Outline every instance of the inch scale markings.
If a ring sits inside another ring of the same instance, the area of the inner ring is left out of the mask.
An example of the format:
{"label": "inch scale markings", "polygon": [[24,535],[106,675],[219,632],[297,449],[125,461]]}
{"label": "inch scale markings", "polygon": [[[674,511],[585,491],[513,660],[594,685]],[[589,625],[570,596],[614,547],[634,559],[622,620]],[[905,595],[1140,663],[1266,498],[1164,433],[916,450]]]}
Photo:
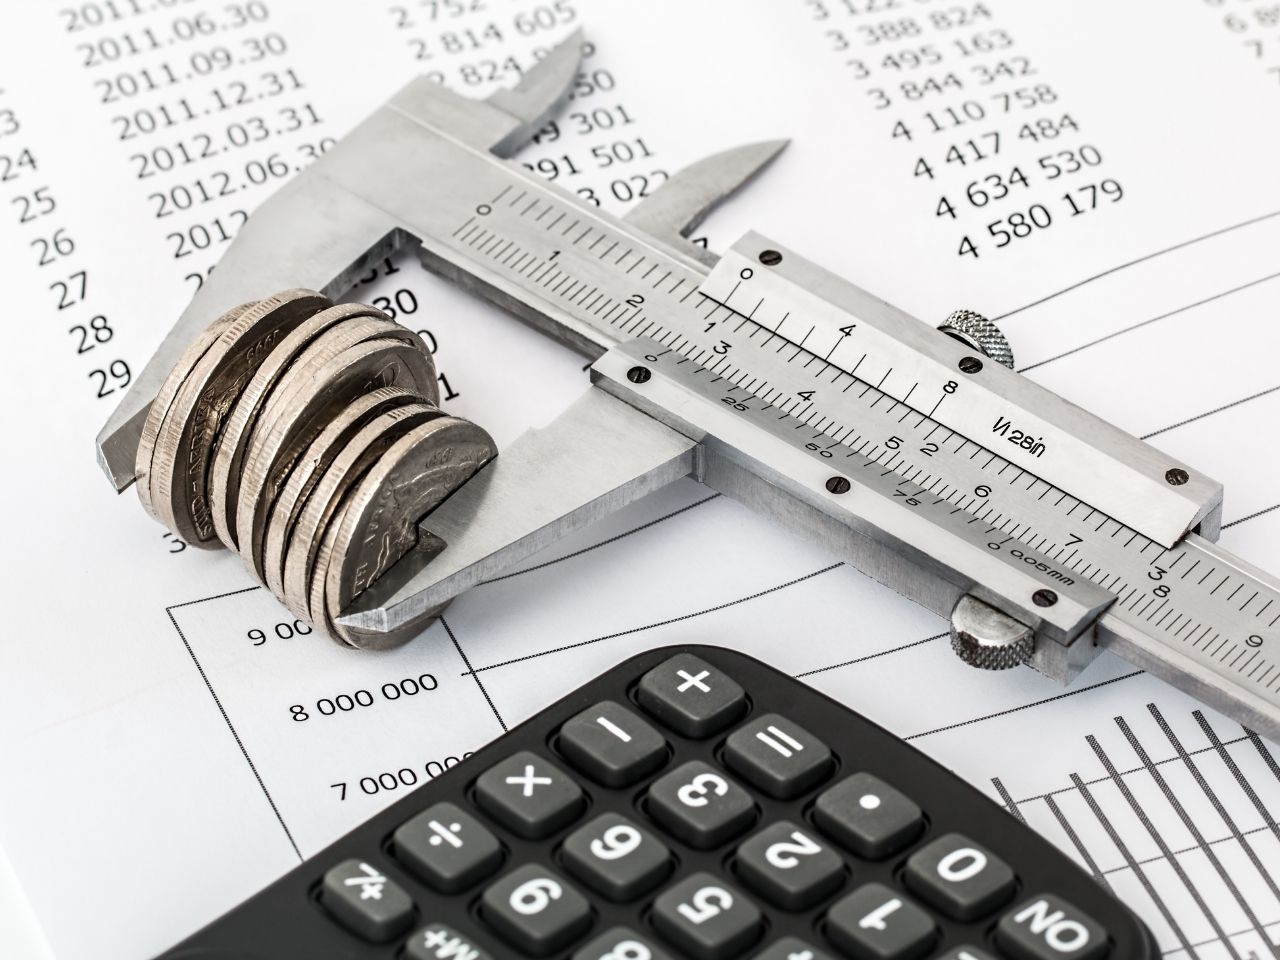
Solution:
{"label": "inch scale markings", "polygon": [[[1209,544],[1190,538],[1167,548],[935,418],[956,389],[923,394],[920,380],[901,381],[900,398],[884,389],[896,371],[863,350],[844,369],[832,360],[847,337],[829,343],[816,336],[817,324],[808,322],[797,341],[780,332],[790,322],[794,326],[795,311],[778,306],[774,320],[754,319],[768,307],[767,296],[735,310],[698,289],[706,283],[693,269],[653,251],[641,254],[603,220],[581,228],[567,247],[532,256],[533,276],[540,269],[556,268],[566,279],[561,291],[551,290],[560,307],[583,320],[601,319],[618,339],[641,335],[697,366],[730,396],[740,392],[762,403],[760,410],[794,421],[789,428],[815,458],[846,461],[832,469],[847,473],[852,461],[895,477],[895,500],[945,509],[949,517],[960,516],[965,526],[979,524],[993,551],[1025,565],[1042,578],[1047,588],[1068,589],[1079,582],[1092,583],[1118,598],[1103,620],[1189,649],[1267,693],[1280,690],[1280,669],[1262,634],[1280,622],[1280,596],[1241,571],[1222,571],[1205,550]],[[1237,637],[1198,624],[1219,620],[1203,610],[1248,588],[1256,630]],[[1171,574],[1180,563],[1189,570],[1205,565],[1219,574],[1219,585],[1174,601]],[[539,197],[517,212],[517,219],[540,219],[566,206],[557,198]],[[608,306],[603,315],[561,294],[587,289]],[[637,278],[632,269],[648,262],[648,270]],[[589,260],[609,268],[604,278]],[[876,382],[859,373],[876,370]]]}

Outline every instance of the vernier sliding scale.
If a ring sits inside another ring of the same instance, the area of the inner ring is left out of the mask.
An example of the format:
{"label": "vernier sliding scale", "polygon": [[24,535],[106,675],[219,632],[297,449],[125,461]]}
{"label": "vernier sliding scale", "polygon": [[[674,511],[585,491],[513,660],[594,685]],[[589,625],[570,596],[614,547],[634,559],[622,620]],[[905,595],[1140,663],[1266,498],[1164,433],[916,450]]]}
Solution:
{"label": "vernier sliding scale", "polygon": [[693,164],[619,219],[506,160],[562,106],[577,72],[580,39],[576,34],[548,54],[517,86],[482,101],[467,100],[424,77],[415,79],[255,212],[97,438],[100,460],[119,490],[132,483],[140,429],[159,384],[187,345],[227,307],[300,285],[337,297],[364,271],[397,248],[414,247],[426,265],[593,359],[591,389],[549,426],[525,433],[420,523],[418,545],[352,603],[339,622],[363,636],[419,631],[451,597],[513,565],[560,537],[678,478],[690,476],[812,538],[834,555],[951,621],[955,650],[975,666],[997,668],[1023,663],[1067,683],[1102,649],[1111,650],[1272,738],[1280,736],[1280,582],[1214,545],[1221,523],[1222,485],[1015,373],[999,330],[962,310],[941,333],[762,235],[750,232],[719,258],[684,239],[704,214],[771,160],[784,143],[755,144]]}

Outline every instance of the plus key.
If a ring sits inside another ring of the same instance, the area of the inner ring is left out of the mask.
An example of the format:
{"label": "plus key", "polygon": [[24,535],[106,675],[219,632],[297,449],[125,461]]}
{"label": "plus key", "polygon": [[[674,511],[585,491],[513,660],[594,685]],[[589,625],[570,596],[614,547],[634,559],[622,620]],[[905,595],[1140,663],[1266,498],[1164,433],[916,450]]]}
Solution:
{"label": "plus key", "polygon": [[669,727],[688,737],[705,738],[720,732],[740,717],[745,711],[747,703],[743,688],[731,678],[701,659],[690,654],[677,654],[646,673],[638,684],[637,699],[644,710]]}

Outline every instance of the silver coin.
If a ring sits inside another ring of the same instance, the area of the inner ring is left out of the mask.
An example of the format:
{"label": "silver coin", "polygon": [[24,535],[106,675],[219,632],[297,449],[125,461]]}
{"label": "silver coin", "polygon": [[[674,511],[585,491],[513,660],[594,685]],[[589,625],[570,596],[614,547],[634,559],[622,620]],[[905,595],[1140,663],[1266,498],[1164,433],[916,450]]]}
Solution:
{"label": "silver coin", "polygon": [[390,409],[420,402],[419,396],[413,391],[398,387],[383,387],[359,397],[334,415],[293,462],[281,462],[278,475],[269,479],[268,487],[277,491],[258,503],[266,504],[260,534],[255,526],[255,534],[261,541],[259,552],[262,582],[278,596],[283,592],[283,572],[285,553],[300,511],[311,491],[340,451],[371,420]]}
{"label": "silver coin", "polygon": [[401,327],[384,320],[361,318],[347,320],[321,334],[296,360],[267,402],[246,448],[235,516],[237,546],[247,566],[274,591],[278,581],[265,557],[269,514],[295,461],[338,413],[361,395],[385,386],[403,387],[421,398],[426,384],[435,382],[434,367],[418,339]]}
{"label": "silver coin", "polygon": [[199,359],[177,393],[161,426],[150,475],[152,505],[169,528],[190,545],[212,548],[218,546],[208,498],[208,474],[213,452],[224,418],[260,364],[297,325],[332,302],[313,291],[299,289],[282,292],[258,302],[235,319]]}
{"label": "silver coin", "polygon": [[323,534],[349,491],[385,452],[404,434],[423,421],[439,415],[436,407],[423,403],[403,406],[387,411],[368,423],[349,441],[328,466],[303,504],[285,549],[283,588],[279,594],[294,616],[310,621],[309,589],[315,561]]}
{"label": "silver coin", "polygon": [[263,361],[232,407],[222,428],[208,481],[212,520],[217,537],[232,550],[237,548],[236,514],[242,473],[249,439],[270,394],[284,376],[288,368],[317,336],[341,321],[358,316],[373,316],[389,321],[377,308],[356,304],[343,304],[329,307],[310,317],[293,329]]}
{"label": "silver coin", "polygon": [[236,306],[212,322],[183,353],[161,385],[144,421],[135,462],[136,489],[142,505],[155,519],[160,519],[152,504],[150,478],[156,445],[162,425],[176,395],[195,365],[232,322],[254,304],[250,302]]}
{"label": "silver coin", "polygon": [[391,638],[380,638],[375,634],[350,635],[335,620],[353,599],[383,574],[417,543],[417,523],[498,453],[489,433],[467,420],[445,416],[413,427],[374,464],[346,497],[342,509],[326,531],[315,561],[309,604],[313,623],[354,646],[385,646]]}

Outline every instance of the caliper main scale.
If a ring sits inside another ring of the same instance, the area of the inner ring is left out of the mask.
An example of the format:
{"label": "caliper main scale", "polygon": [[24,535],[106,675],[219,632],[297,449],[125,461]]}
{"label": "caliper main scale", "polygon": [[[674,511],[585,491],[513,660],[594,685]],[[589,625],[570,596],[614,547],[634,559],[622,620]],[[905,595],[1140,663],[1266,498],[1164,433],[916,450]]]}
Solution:
{"label": "caliper main scale", "polygon": [[354,600],[337,620],[352,635],[406,634],[430,621],[448,600],[571,531],[679,477],[690,476],[814,539],[825,549],[951,621],[956,652],[977,666],[1003,667],[1025,662],[1062,681],[1071,680],[1100,650],[1108,647],[1270,736],[1280,737],[1280,583],[1213,545],[1221,523],[1222,486],[996,362],[1010,357],[990,323],[954,320],[947,336],[775,243],[750,232],[721,258],[684,239],[702,216],[774,158],[782,143],[757,144],[712,157],[681,171],[619,219],[505,160],[561,103],[578,67],[573,39],[550,53],[516,89],[471,102],[420,78],[412,82],[255,213],[99,438],[99,455],[118,488],[129,484],[140,422],[173,358],[228,305],[300,283],[336,296],[373,260],[400,246],[417,249],[425,265],[592,358],[592,387],[553,423],[519,437],[419,523],[417,545]]}

